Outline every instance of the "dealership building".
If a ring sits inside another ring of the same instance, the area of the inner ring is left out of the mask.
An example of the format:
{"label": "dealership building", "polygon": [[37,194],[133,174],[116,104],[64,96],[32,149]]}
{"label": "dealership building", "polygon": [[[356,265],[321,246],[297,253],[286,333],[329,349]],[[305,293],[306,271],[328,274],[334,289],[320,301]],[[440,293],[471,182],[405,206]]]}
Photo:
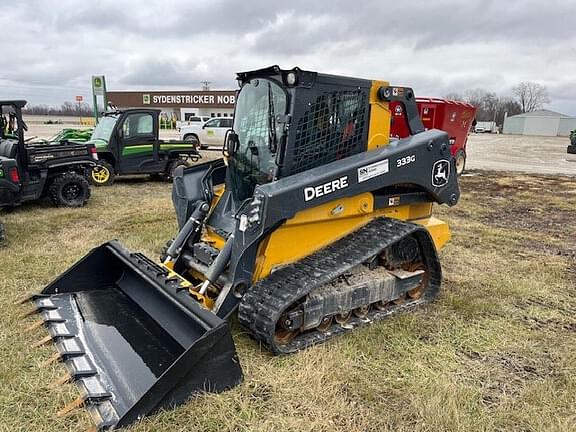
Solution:
{"label": "dealership building", "polygon": [[107,100],[120,109],[133,108],[158,108],[170,118],[175,115],[178,120],[186,121],[191,117],[199,116],[216,117],[232,117],[236,98],[236,91],[215,91],[208,90],[204,91],[106,91]]}

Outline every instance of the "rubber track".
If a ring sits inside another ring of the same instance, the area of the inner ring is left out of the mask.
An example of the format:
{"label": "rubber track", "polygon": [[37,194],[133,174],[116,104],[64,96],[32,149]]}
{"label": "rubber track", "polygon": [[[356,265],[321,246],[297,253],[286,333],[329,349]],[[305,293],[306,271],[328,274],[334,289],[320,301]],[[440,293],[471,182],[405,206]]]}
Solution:
{"label": "rubber track", "polygon": [[[429,233],[422,226],[389,218],[380,218],[370,222],[353,233],[309,256],[293,264],[283,267],[255,285],[243,296],[238,309],[239,322],[250,331],[252,337],[262,342],[275,354],[284,354],[294,352],[315,344],[321,343],[339,334],[350,331],[356,327],[383,319],[402,310],[406,310],[430,301],[435,297],[439,289],[441,280],[441,271],[435,247]],[[428,267],[430,274],[430,282],[425,294],[419,299],[381,311],[375,309],[365,318],[354,317],[343,326],[334,324],[327,332],[310,331],[299,334],[289,344],[279,345],[274,338],[276,323],[284,312],[316,288],[327,283],[356,266],[364,262],[405,237],[413,234],[419,242],[424,263]]]}

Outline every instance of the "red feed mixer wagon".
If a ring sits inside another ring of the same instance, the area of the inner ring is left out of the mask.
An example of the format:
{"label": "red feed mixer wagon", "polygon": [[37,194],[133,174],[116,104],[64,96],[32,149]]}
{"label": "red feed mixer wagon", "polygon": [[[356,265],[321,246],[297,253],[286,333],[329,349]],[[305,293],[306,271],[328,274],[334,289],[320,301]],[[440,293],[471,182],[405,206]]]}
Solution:
{"label": "red feed mixer wagon", "polygon": [[[426,129],[439,129],[447,132],[450,138],[451,148],[451,152],[456,160],[456,170],[459,175],[464,171],[466,160],[466,145],[469,131],[475,115],[476,108],[472,105],[464,102],[437,98],[417,98],[416,100],[419,114]],[[393,102],[389,105],[392,111],[392,119],[390,137],[404,138],[410,135],[403,107],[398,103]]]}

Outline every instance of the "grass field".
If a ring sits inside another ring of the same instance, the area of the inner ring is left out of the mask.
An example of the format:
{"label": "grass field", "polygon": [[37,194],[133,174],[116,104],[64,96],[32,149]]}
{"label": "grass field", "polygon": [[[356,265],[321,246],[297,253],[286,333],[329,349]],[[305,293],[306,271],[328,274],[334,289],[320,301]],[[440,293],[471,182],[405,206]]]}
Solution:
{"label": "grass field", "polygon": [[[454,238],[440,254],[444,269],[444,288],[437,302],[412,314],[405,314],[292,356],[272,357],[232,322],[233,334],[245,374],[245,383],[228,392],[196,398],[178,409],[157,414],[132,427],[131,431],[503,431],[576,431],[576,179],[477,172],[462,178],[462,200],[456,208],[438,208],[436,215],[450,222]],[[61,365],[42,367],[42,363],[56,350],[51,346],[31,350],[30,345],[45,335],[45,330],[23,333],[28,321],[18,318],[25,308],[12,305],[13,299],[38,290],[93,247],[112,238],[119,238],[129,249],[142,251],[155,259],[162,244],[174,235],[176,226],[167,184],[120,179],[114,187],[95,189],[89,205],[83,209],[54,209],[43,203],[24,206],[1,216],[7,224],[9,243],[0,254],[0,431],[63,431],[88,429],[89,417],[83,410],[68,418],[56,418],[55,412],[78,395],[74,385],[50,386],[64,371]]]}

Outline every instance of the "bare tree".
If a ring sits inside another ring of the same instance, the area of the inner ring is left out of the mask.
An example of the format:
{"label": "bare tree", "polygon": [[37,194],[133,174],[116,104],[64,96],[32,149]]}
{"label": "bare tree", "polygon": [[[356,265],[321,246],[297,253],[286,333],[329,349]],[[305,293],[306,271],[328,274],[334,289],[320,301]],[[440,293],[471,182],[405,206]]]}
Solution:
{"label": "bare tree", "polygon": [[520,104],[514,99],[510,97],[501,97],[498,102],[497,110],[495,120],[498,125],[502,126],[504,121],[505,116],[511,116],[516,115],[521,113],[522,111]]}
{"label": "bare tree", "polygon": [[517,98],[523,112],[531,112],[542,108],[544,104],[549,103],[550,101],[546,87],[538,83],[534,82],[524,81],[512,89],[513,93]]}
{"label": "bare tree", "polygon": [[487,91],[487,90],[480,88],[470,89],[465,91],[464,96],[464,100],[476,107],[476,119],[479,121],[494,121],[497,116],[499,101],[500,100],[496,93]]}
{"label": "bare tree", "polygon": [[74,116],[81,116],[88,117],[94,114],[89,104],[83,103],[64,102],[60,107],[54,107],[46,105],[27,105],[23,110],[23,114],[36,115],[51,115]]}
{"label": "bare tree", "polygon": [[454,92],[449,92],[443,97],[446,99],[451,100],[455,100],[460,101],[464,99],[462,95],[460,93]]}

